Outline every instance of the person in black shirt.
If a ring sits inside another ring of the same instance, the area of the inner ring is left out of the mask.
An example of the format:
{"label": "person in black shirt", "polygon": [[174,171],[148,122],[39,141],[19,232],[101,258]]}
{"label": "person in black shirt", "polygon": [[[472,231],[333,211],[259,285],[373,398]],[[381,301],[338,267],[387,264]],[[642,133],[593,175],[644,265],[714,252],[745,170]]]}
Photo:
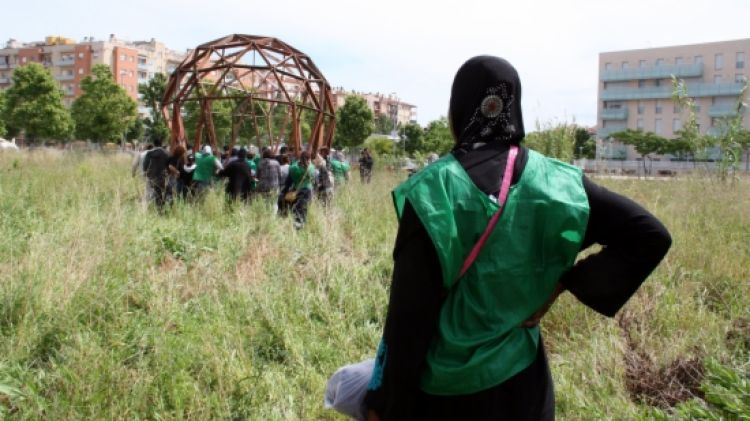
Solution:
{"label": "person in black shirt", "polygon": [[165,150],[161,147],[161,140],[157,138],[154,142],[154,148],[146,154],[143,165],[145,173],[152,191],[152,198],[157,208],[162,209],[166,200],[167,174],[169,162],[169,156]]}
{"label": "person in black shirt", "polygon": [[[401,420],[418,419],[441,420],[554,420],[554,390],[545,350],[541,339],[534,362],[513,377],[489,389],[465,395],[441,396],[427,394],[421,390],[419,384],[427,353],[437,329],[442,303],[449,291],[445,291],[439,258],[432,241],[411,204],[407,200],[400,220],[393,254],[394,265],[390,296],[383,335],[387,347],[379,386],[367,392],[365,402],[370,420]],[[596,243],[602,246],[602,250],[579,261],[560,278],[557,289],[544,305],[521,326],[528,327],[537,325],[559,294],[567,290],[584,304],[607,317],[613,317],[660,262],[670,247],[671,238],[666,228],[649,212],[631,200],[597,185],[584,176],[582,182],[589,204],[589,217],[581,251]],[[449,113],[452,131],[457,143],[452,153],[478,188],[485,194],[496,194],[504,172],[510,144],[519,144],[525,135],[520,107],[520,82],[514,68],[504,60],[494,57],[480,56],[467,61],[458,72],[453,84]],[[482,98],[474,95],[500,83],[509,83],[514,94],[509,117],[502,125],[483,127],[467,136],[467,128],[477,121],[475,117]],[[528,149],[520,146],[511,181],[516,183],[523,173],[528,157]]]}
{"label": "person in black shirt", "polygon": [[246,161],[248,151],[244,148],[238,151],[237,158],[228,164],[224,169],[219,172],[219,176],[229,178],[225,188],[228,199],[235,200],[239,197],[244,201],[248,200],[250,196],[251,186],[253,175],[250,167]]}

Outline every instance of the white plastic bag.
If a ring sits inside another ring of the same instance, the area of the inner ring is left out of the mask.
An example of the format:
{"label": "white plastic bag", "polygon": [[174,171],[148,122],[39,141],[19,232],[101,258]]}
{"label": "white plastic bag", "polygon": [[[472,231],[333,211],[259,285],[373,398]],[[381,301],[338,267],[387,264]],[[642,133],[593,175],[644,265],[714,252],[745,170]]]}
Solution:
{"label": "white plastic bag", "polygon": [[357,420],[364,421],[366,418],[366,409],[364,404],[364,400],[374,367],[374,359],[369,359],[361,362],[345,366],[340,368],[332,375],[327,384],[324,401],[324,407],[327,409],[333,409],[343,414],[351,417]]}

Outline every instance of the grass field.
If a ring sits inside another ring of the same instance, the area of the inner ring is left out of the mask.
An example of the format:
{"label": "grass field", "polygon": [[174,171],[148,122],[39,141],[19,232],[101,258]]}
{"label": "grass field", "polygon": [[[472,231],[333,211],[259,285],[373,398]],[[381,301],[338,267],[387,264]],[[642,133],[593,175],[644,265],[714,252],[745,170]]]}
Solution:
{"label": "grass field", "polygon": [[[387,301],[396,223],[389,193],[402,175],[379,170],[370,186],[362,187],[357,179],[337,193],[334,207],[326,211],[314,204],[305,230],[295,232],[290,221],[276,218],[267,202],[229,208],[218,190],[197,205],[177,205],[163,216],[143,207],[140,200],[141,180],[130,177],[129,156],[85,155],[40,152],[0,155],[0,419],[343,419],[321,405],[326,378],[339,366],[372,356],[379,338]],[[741,180],[732,186],[697,178],[669,181],[600,181],[643,204],[668,226],[675,240],[668,256],[616,319],[605,319],[564,294],[542,323],[556,385],[559,420],[677,418],[722,416],[726,419],[750,419],[750,180]],[[693,394],[701,396],[671,409],[657,410]]]}

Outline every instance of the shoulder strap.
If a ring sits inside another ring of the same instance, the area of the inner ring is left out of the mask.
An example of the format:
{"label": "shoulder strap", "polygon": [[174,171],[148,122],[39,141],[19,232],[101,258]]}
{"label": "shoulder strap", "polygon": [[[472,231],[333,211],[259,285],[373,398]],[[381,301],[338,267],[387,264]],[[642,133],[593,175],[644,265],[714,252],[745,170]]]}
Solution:
{"label": "shoulder strap", "polygon": [[493,215],[483,233],[466,258],[458,275],[457,279],[461,278],[476,259],[489,236],[492,232],[502,214],[509,190],[516,158],[518,151],[518,146],[511,144],[501,185],[500,194],[498,198],[498,202],[499,208]]}

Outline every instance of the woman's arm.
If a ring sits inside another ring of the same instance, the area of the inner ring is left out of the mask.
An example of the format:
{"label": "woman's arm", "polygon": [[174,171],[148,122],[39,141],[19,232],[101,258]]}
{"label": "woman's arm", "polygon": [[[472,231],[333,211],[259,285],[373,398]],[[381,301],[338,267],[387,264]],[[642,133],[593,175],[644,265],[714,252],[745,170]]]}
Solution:
{"label": "woman's arm", "polygon": [[671,246],[671,237],[668,231],[660,221],[640,205],[625,197],[601,187],[584,177],[583,182],[589,200],[590,215],[582,250],[593,244],[602,244],[602,250],[581,260],[561,278],[561,283],[583,303],[600,313],[612,317],[623,306],[661,261]]}

